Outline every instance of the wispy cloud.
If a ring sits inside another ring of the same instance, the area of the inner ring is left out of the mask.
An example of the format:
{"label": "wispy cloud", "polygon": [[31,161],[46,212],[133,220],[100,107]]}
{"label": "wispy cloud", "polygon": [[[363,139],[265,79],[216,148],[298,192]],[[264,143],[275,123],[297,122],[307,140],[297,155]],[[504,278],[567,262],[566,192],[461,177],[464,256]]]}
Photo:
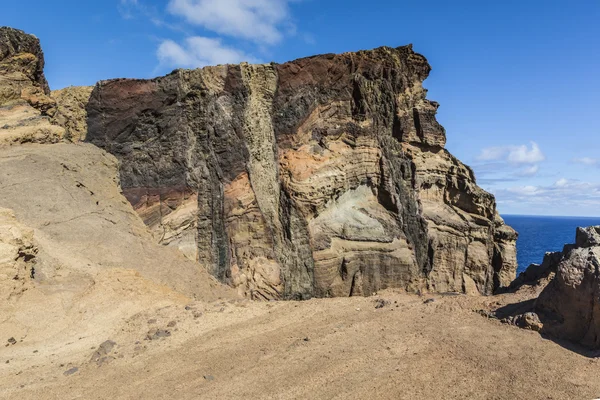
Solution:
{"label": "wispy cloud", "polygon": [[546,206],[551,205],[557,209],[563,208],[565,214],[577,215],[580,211],[578,207],[590,208],[591,207],[596,207],[600,208],[600,184],[562,178],[557,180],[554,184],[546,186],[535,186],[531,185],[508,187],[510,188],[496,190],[495,193],[499,203],[512,204],[527,204],[531,206]]}
{"label": "wispy cloud", "polygon": [[136,11],[140,5],[137,0],[120,0],[118,7],[119,12],[123,18],[128,19],[133,19],[136,12]]}
{"label": "wispy cloud", "polygon": [[582,164],[588,166],[593,166],[600,167],[600,159],[596,158],[584,157],[580,158],[576,158],[572,160],[575,163]]}
{"label": "wispy cloud", "polygon": [[545,160],[545,156],[539,147],[534,141],[530,142],[530,147],[526,145],[490,147],[483,149],[477,159],[480,161],[504,161],[515,165],[530,164],[535,164]]}
{"label": "wispy cloud", "polygon": [[506,176],[510,176],[518,178],[524,178],[536,176],[540,170],[539,163],[545,160],[545,156],[538,144],[532,141],[529,145],[496,146],[484,148],[475,159],[481,163],[472,165],[478,176],[483,177],[482,182],[491,175],[497,174],[501,172]]}
{"label": "wispy cloud", "polygon": [[273,45],[281,42],[285,34],[295,32],[295,26],[292,21],[289,6],[290,0],[170,0],[167,9],[169,13],[182,18],[189,23],[219,34],[241,39],[249,40],[262,45]]}
{"label": "wispy cloud", "polygon": [[538,173],[540,168],[539,165],[535,164],[530,166],[521,169],[515,173],[515,175],[523,177],[529,177],[534,176]]}
{"label": "wispy cloud", "polygon": [[225,45],[218,39],[195,36],[193,37],[188,37],[182,45],[170,40],[166,40],[161,43],[157,51],[157,55],[161,65],[172,67],[187,67],[192,68],[210,65],[238,63],[243,61],[254,62],[258,62],[255,58],[240,51]]}

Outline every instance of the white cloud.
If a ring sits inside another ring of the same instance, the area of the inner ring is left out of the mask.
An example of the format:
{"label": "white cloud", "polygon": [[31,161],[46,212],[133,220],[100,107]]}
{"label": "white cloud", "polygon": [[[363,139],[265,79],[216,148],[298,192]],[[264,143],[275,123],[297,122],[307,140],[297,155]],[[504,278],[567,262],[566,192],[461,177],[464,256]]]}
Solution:
{"label": "white cloud", "polygon": [[293,33],[295,28],[291,20],[289,5],[293,0],[170,0],[167,10],[172,14],[183,18],[188,22],[219,34],[250,40],[260,44],[272,45],[279,43],[287,32]]}
{"label": "white cloud", "polygon": [[514,165],[531,164],[535,164],[545,160],[545,157],[538,144],[532,141],[529,148],[527,145],[511,146],[504,146],[484,148],[481,153],[476,159],[480,161],[504,161]]}
{"label": "white cloud", "polygon": [[[472,165],[479,178],[484,178],[480,181],[492,184],[502,181],[516,180],[536,176],[540,170],[539,163],[545,160],[545,156],[538,145],[538,144],[532,141],[529,146],[525,145],[500,146],[484,148],[475,159],[484,163]],[[508,180],[507,177],[513,177]]]}
{"label": "white cloud", "polygon": [[591,215],[600,215],[600,184],[562,178],[553,184],[546,186],[519,186],[495,190],[495,195],[498,200],[499,204],[518,205],[542,214],[548,213],[549,211],[564,215],[579,215],[583,213]]}
{"label": "white cloud", "polygon": [[515,175],[523,177],[528,177],[535,176],[539,171],[539,165],[535,164],[530,166],[529,166],[522,169],[515,174]]}
{"label": "white cloud", "polygon": [[556,187],[565,187],[569,185],[569,180],[565,179],[566,178],[561,178],[553,185]]}
{"label": "white cloud", "polygon": [[573,162],[581,164],[588,166],[599,166],[600,168],[600,159],[598,159],[587,157],[583,157],[581,158],[577,158],[573,159]]}
{"label": "white cloud", "polygon": [[539,190],[537,186],[523,186],[519,187],[516,187],[508,188],[507,191],[514,194],[521,196],[533,196],[539,193]]}
{"label": "white cloud", "polygon": [[160,45],[157,51],[157,56],[162,66],[194,68],[203,67],[208,65],[227,64],[235,64],[243,61],[254,62],[258,62],[255,58],[236,49],[224,45],[220,39],[209,38],[196,36],[186,38],[183,46],[171,40],[164,40]]}

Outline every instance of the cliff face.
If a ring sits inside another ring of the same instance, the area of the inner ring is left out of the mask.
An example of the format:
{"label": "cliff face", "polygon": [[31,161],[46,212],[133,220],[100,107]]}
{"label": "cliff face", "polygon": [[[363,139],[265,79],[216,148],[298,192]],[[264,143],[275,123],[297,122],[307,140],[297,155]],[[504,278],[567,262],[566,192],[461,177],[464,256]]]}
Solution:
{"label": "cliff face", "polygon": [[489,294],[513,280],[516,268],[515,249],[516,233],[501,220],[496,211],[494,198],[476,185],[473,171],[445,150],[445,131],[435,119],[438,104],[427,99],[422,83],[431,70],[425,58],[409,46],[307,58],[279,65],[230,65],[178,71],[154,80],[112,80],[98,83],[88,103],[88,140],[115,155],[121,163],[121,183],[125,195],[162,243],[178,247],[185,255],[207,266],[212,274],[236,287],[243,294],[257,298],[297,298],[369,294],[386,287]]}

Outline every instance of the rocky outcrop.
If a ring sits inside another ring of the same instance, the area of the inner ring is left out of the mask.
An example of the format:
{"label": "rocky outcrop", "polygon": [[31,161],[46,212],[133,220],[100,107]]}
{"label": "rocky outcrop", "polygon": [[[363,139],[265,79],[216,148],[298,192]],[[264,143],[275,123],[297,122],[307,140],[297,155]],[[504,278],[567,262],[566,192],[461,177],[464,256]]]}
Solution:
{"label": "rocky outcrop", "polygon": [[39,40],[34,36],[19,30],[7,27],[0,27],[0,57],[3,88],[1,92],[0,102],[4,103],[11,100],[16,100],[21,98],[25,95],[32,95],[31,91],[36,90],[37,94],[41,95],[50,96],[50,91],[49,86],[44,75],[44,58],[41,46]]}
{"label": "rocky outcrop", "polygon": [[43,72],[44,58],[40,43],[36,37],[12,28],[0,27],[0,146],[24,143],[55,143],[63,140],[75,142],[85,139],[87,132],[87,121],[86,106],[93,87],[71,87],[51,92]]}
{"label": "rocky outcrop", "polygon": [[535,304],[535,309],[543,323],[543,332],[552,336],[577,342],[589,347],[600,348],[600,226],[577,229],[576,244],[565,246],[556,268],[556,276],[541,293]]}
{"label": "rocky outcrop", "polygon": [[80,87],[71,86],[63,89],[52,91],[51,96],[57,102],[56,112],[52,119],[53,123],[65,128],[65,140],[73,142],[78,142],[84,140],[87,134],[87,114],[86,109],[93,87],[84,86]]}
{"label": "rocky outcrop", "polygon": [[554,278],[559,264],[563,257],[563,252],[547,252],[545,255],[541,264],[532,264],[519,274],[517,278],[506,288],[505,292],[515,291],[526,285],[532,286],[535,285],[545,285]]}
{"label": "rocky outcrop", "polygon": [[204,264],[213,275],[237,287],[240,293],[256,298],[304,298],[312,296],[366,295],[386,287],[489,294],[513,281],[516,269],[515,248],[516,233],[499,218],[493,196],[477,187],[472,170],[445,150],[445,131],[435,119],[438,104],[427,99],[422,83],[431,70],[425,58],[408,46],[334,55],[320,55],[283,64],[217,66],[194,70],[178,70],[165,77],[149,80],[122,79],[99,82],[88,103],[88,140],[119,158],[122,190],[160,242],[178,247],[190,258]]}
{"label": "rocky outcrop", "polygon": [[12,28],[0,27],[0,145],[7,145],[32,142],[39,143],[54,143],[60,141],[64,136],[64,129],[54,124],[52,118],[56,113],[56,102],[50,96],[50,91],[43,72],[44,64],[44,58],[39,41],[36,37]]}

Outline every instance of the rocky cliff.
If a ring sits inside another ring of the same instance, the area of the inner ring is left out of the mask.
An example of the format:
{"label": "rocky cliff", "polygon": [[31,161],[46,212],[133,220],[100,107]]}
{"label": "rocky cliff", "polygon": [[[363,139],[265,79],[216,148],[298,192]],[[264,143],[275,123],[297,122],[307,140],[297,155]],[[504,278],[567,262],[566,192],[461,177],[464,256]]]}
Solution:
{"label": "rocky cliff", "polygon": [[35,142],[42,143],[54,143],[60,141],[64,136],[64,129],[52,123],[52,117],[56,112],[56,101],[50,97],[50,90],[43,71],[44,65],[44,58],[40,43],[36,37],[12,28],[0,27],[0,145],[9,145],[17,143]]}
{"label": "rocky cliff", "polygon": [[165,77],[149,80],[118,79],[98,83],[88,105],[88,140],[115,155],[121,163],[121,183],[124,193],[162,243],[178,247],[190,258],[205,264],[212,274],[238,288],[241,293],[257,298],[304,298],[312,296],[341,296],[369,294],[386,287],[489,294],[512,281],[516,272],[515,245],[516,233],[499,218],[493,196],[477,187],[472,170],[445,150],[445,130],[434,118],[439,104],[428,100],[422,84],[431,70],[427,60],[409,46],[335,55],[320,55],[283,64],[247,65],[226,65],[193,70],[178,70]]}
{"label": "rocky cliff", "polygon": [[71,87],[51,92],[44,74],[44,56],[38,39],[34,36],[13,28],[0,27],[0,146],[28,143],[55,143],[63,140],[76,142],[84,138],[87,131],[85,108],[93,87]]}

